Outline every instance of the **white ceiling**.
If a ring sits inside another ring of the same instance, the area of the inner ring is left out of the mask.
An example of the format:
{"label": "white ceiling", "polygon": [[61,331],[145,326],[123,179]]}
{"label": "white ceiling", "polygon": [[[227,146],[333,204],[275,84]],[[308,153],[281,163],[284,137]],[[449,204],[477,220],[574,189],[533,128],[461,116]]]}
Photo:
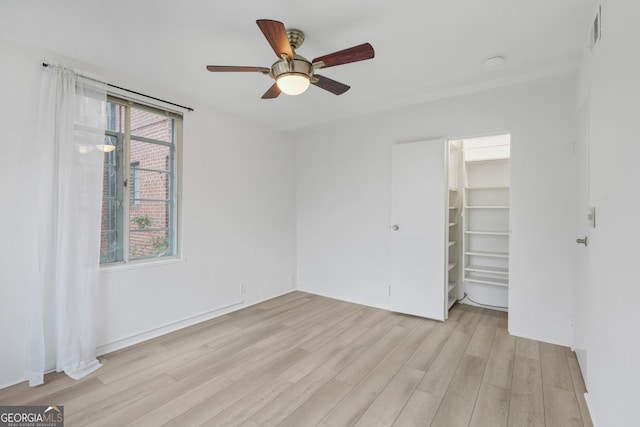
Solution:
{"label": "white ceiling", "polygon": [[[275,129],[284,130],[490,87],[566,72],[576,68],[586,40],[593,0],[339,0],[308,2],[290,0],[239,0],[234,2],[210,0],[1,0],[0,5],[0,38],[53,51],[108,71],[112,75],[130,75],[132,80],[148,82],[150,87],[170,87],[180,103],[202,103],[261,122]],[[283,95],[273,100],[259,99],[272,83],[270,77],[257,73],[209,73],[205,65],[240,65],[269,67],[277,59],[254,21],[259,18],[280,20],[288,27],[302,30],[307,38],[298,53],[310,59],[369,41],[377,53],[373,60],[333,67],[320,73],[351,86],[351,90],[338,97],[315,86],[296,98]],[[482,65],[484,58],[501,54],[507,58],[504,68],[486,71]]]}

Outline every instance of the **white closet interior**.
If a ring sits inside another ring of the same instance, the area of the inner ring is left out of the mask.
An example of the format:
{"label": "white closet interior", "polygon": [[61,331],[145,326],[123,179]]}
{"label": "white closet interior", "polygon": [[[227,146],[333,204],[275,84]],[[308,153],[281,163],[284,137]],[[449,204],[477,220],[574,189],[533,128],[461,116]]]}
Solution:
{"label": "white closet interior", "polygon": [[446,239],[447,247],[445,251],[447,256],[446,260],[447,266],[446,274],[447,292],[446,311],[450,309],[459,297],[461,278],[461,263],[460,263],[462,251],[461,226],[461,218],[462,194],[463,190],[461,170],[463,158],[462,145],[462,141],[449,141],[447,145],[448,151],[448,178],[447,182],[448,186],[447,200],[448,214],[448,223],[446,229]]}
{"label": "white closet interior", "polygon": [[508,303],[509,269],[510,165],[510,134],[494,136],[461,140],[462,152],[462,180],[464,184],[462,195],[462,261],[458,271],[462,276],[462,281],[458,287],[458,299],[466,295],[465,303],[490,305],[507,311]]}

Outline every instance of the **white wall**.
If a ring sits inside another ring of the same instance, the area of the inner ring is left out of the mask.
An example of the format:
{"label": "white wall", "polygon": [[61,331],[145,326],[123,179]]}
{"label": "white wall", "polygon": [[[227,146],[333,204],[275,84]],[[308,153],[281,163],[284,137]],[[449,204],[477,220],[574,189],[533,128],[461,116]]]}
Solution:
{"label": "white wall", "polygon": [[581,74],[580,99],[589,96],[590,124],[589,132],[590,156],[590,205],[597,207],[596,228],[589,231],[587,282],[578,286],[586,296],[588,314],[587,349],[588,400],[592,414],[598,426],[638,426],[637,404],[640,399],[640,375],[637,368],[640,355],[640,312],[635,304],[640,298],[640,290],[637,265],[640,230],[637,226],[640,207],[638,184],[640,180],[640,169],[638,162],[640,155],[640,55],[638,51],[640,8],[639,2],[604,0],[602,4],[602,39],[592,57],[587,55]]}
{"label": "white wall", "polygon": [[571,169],[571,129],[574,75],[562,77],[488,91],[312,128],[297,133],[297,224],[298,286],[302,290],[374,306],[388,307],[387,288],[389,281],[390,171],[391,145],[395,143],[444,137],[459,138],[511,132],[511,213],[509,327],[512,334],[567,345],[571,343],[572,275],[573,232],[570,211],[571,182],[565,178]]}
{"label": "white wall", "polygon": [[32,250],[35,240],[35,209],[34,188],[37,182],[37,174],[34,168],[34,153],[33,146],[34,126],[28,119],[36,108],[41,69],[30,52],[25,52],[13,45],[5,44],[0,39],[0,55],[4,58],[0,63],[0,91],[3,95],[3,100],[0,104],[0,126],[2,130],[3,152],[0,158],[0,189],[4,203],[0,211],[2,243],[0,247],[0,343],[0,386],[22,379],[25,356],[25,336],[27,332],[26,313],[26,300],[28,284],[37,277],[37,253]]}
{"label": "white wall", "polygon": [[[99,319],[99,351],[106,351],[287,292],[295,288],[291,276],[295,277],[295,156],[292,138],[222,112],[191,104],[195,111],[184,114],[183,177],[182,213],[184,260],[155,266],[103,269],[101,276]],[[3,243],[0,250],[0,360],[0,387],[22,380],[27,320],[24,307],[27,285],[36,272],[34,245],[34,203],[32,190],[38,171],[33,168],[32,114],[36,108],[42,61],[59,59],[55,54],[22,47],[0,40],[0,92],[4,95],[0,107],[0,127],[3,137],[3,154],[0,158],[0,193],[5,201],[1,216]],[[60,59],[65,63],[99,74],[108,81],[112,78],[122,86],[187,104],[190,100],[185,100],[163,88],[149,87],[143,81],[133,81],[125,76],[111,76],[68,59]],[[241,298],[240,289],[244,282],[248,293]],[[245,302],[227,309],[216,310],[241,301]]]}

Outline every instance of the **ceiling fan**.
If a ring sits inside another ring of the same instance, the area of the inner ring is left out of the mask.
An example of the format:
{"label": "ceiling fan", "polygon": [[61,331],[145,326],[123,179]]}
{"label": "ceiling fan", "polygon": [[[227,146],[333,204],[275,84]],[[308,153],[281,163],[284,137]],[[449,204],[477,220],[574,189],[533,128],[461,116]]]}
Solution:
{"label": "ceiling fan", "polygon": [[303,44],[304,36],[302,31],[294,29],[287,30],[283,23],[274,20],[258,19],[257,24],[279,59],[270,68],[246,66],[222,66],[210,65],[205,68],[212,72],[259,72],[273,78],[275,82],[262,97],[262,99],[272,99],[278,97],[281,92],[291,95],[297,95],[302,93],[312,84],[336,95],[340,95],[349,90],[350,86],[344,84],[315,73],[319,69],[370,59],[374,58],[374,50],[370,43],[366,43],[318,57],[310,61],[294,52]]}

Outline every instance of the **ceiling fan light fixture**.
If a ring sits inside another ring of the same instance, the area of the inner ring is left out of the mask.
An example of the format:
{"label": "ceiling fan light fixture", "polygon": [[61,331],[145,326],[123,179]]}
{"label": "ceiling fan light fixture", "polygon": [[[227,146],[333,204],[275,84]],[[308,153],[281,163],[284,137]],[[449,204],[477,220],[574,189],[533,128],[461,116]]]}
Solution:
{"label": "ceiling fan light fixture", "polygon": [[296,73],[285,73],[277,77],[276,83],[279,89],[284,93],[288,95],[297,95],[301,94],[307,90],[310,85],[310,81],[308,76],[302,74]]}
{"label": "ceiling fan light fixture", "polygon": [[267,75],[275,81],[263,95],[262,99],[275,99],[282,93],[290,95],[298,95],[306,91],[311,84],[336,95],[340,95],[349,90],[349,86],[326,77],[315,74],[315,70],[371,59],[376,55],[370,43],[365,43],[318,57],[311,62],[294,51],[301,46],[304,40],[304,34],[301,30],[291,29],[287,30],[282,22],[269,19],[259,19],[255,21],[278,59],[270,68],[250,66],[237,66],[209,65],[205,68],[211,72],[257,72]]}

